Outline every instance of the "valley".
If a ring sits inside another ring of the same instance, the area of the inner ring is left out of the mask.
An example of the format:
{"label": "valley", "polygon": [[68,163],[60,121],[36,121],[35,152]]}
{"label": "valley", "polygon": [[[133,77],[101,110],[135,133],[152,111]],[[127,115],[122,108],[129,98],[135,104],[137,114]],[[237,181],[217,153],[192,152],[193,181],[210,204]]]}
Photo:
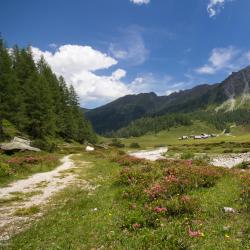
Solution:
{"label": "valley", "polygon": [[[23,49],[15,46],[10,50],[0,38],[0,221],[0,249],[6,250],[19,249],[151,249],[216,249],[221,250],[250,249],[249,225],[250,213],[250,107],[249,103],[250,65],[230,74],[222,82],[213,84],[201,84],[185,90],[176,91],[168,95],[159,96],[153,92],[136,94],[128,94],[106,104],[92,109],[82,107],[74,87],[66,82],[63,77],[56,74],[42,56],[39,60],[35,60],[31,47]],[[126,75],[121,69],[105,79],[120,81],[118,74]]]}

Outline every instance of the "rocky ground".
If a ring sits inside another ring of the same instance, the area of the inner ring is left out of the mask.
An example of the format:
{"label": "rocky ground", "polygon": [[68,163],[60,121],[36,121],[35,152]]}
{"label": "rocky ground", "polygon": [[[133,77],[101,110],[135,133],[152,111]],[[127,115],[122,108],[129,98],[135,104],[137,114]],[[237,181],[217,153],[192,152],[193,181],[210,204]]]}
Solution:
{"label": "rocky ground", "polygon": [[129,155],[139,158],[145,159],[153,161],[160,159],[165,159],[167,158],[162,155],[165,154],[168,150],[167,146],[153,150],[142,150],[135,152],[130,152]]}

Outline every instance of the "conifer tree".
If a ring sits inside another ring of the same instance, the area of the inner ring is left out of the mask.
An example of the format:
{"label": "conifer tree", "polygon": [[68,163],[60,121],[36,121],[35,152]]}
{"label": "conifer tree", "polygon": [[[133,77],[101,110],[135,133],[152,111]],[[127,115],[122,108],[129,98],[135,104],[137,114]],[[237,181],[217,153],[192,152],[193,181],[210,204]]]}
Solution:
{"label": "conifer tree", "polygon": [[11,50],[6,48],[3,39],[0,39],[0,139],[3,140],[3,128],[2,124],[4,119],[8,120],[14,124],[20,131],[24,132],[34,138],[45,140],[47,136],[54,137],[61,137],[68,140],[75,140],[79,142],[90,141],[95,141],[96,137],[93,131],[91,124],[84,118],[82,110],[80,108],[78,98],[73,86],[68,87],[62,76],[57,78],[43,57],[36,63],[34,61],[31,48],[21,49],[15,45]]}

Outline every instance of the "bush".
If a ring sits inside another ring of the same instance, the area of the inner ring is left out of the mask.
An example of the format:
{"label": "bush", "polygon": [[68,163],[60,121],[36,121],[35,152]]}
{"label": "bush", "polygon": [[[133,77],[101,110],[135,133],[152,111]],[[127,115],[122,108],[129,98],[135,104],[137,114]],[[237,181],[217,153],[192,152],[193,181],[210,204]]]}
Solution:
{"label": "bush", "polygon": [[242,169],[249,169],[250,167],[250,162],[243,162],[241,163],[236,166],[235,167],[235,168]]}
{"label": "bush", "polygon": [[4,163],[0,162],[0,177],[5,177],[11,175],[12,171],[11,166],[10,168],[9,164]]}
{"label": "bush", "polygon": [[226,149],[222,152],[225,153],[233,153],[234,152],[233,149]]}
{"label": "bush", "polygon": [[196,211],[197,211],[199,207],[199,203],[198,200],[193,198],[193,197],[186,195],[181,195],[183,196],[179,196],[172,199],[168,202],[167,203],[166,207],[167,211],[168,214],[174,216],[179,216],[185,214],[192,214]]}
{"label": "bush", "polygon": [[132,148],[140,148],[140,145],[138,143],[134,142],[132,143],[131,143],[129,147]]}
{"label": "bush", "polygon": [[245,175],[241,177],[241,198],[243,202],[243,204],[244,204],[247,211],[250,211],[250,177],[249,175]]}
{"label": "bush", "polygon": [[181,159],[192,159],[194,157],[194,153],[190,152],[184,152],[183,154],[182,152]]}
{"label": "bush", "polygon": [[156,144],[155,143],[154,148],[166,147],[166,144]]}
{"label": "bush", "polygon": [[112,144],[111,142],[109,145],[114,147],[121,148],[125,147],[125,145],[119,140],[115,138],[115,139],[112,140]]}
{"label": "bush", "polygon": [[42,150],[49,152],[55,152],[58,148],[57,144],[53,142],[49,142],[48,140],[44,139],[39,139],[35,140],[32,144],[33,147],[36,147]]}

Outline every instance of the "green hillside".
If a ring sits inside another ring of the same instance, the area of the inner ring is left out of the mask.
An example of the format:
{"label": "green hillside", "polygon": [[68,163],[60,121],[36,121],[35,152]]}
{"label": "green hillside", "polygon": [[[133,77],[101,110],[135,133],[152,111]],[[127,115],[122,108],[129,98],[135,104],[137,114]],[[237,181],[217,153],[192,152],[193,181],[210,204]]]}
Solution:
{"label": "green hillside", "polygon": [[235,111],[241,109],[249,110],[250,104],[249,92],[250,72],[250,65],[238,72],[234,72],[226,79],[220,83],[210,85],[206,84],[197,86],[191,89],[177,92],[167,96],[158,96],[153,93],[126,96],[118,99],[106,105],[86,112],[86,116],[90,119],[96,132],[102,134],[109,134],[122,128],[129,127],[131,123],[141,118],[150,117],[159,117],[171,114],[192,114],[198,112],[204,112],[208,111],[212,114],[219,112],[221,113]]}

